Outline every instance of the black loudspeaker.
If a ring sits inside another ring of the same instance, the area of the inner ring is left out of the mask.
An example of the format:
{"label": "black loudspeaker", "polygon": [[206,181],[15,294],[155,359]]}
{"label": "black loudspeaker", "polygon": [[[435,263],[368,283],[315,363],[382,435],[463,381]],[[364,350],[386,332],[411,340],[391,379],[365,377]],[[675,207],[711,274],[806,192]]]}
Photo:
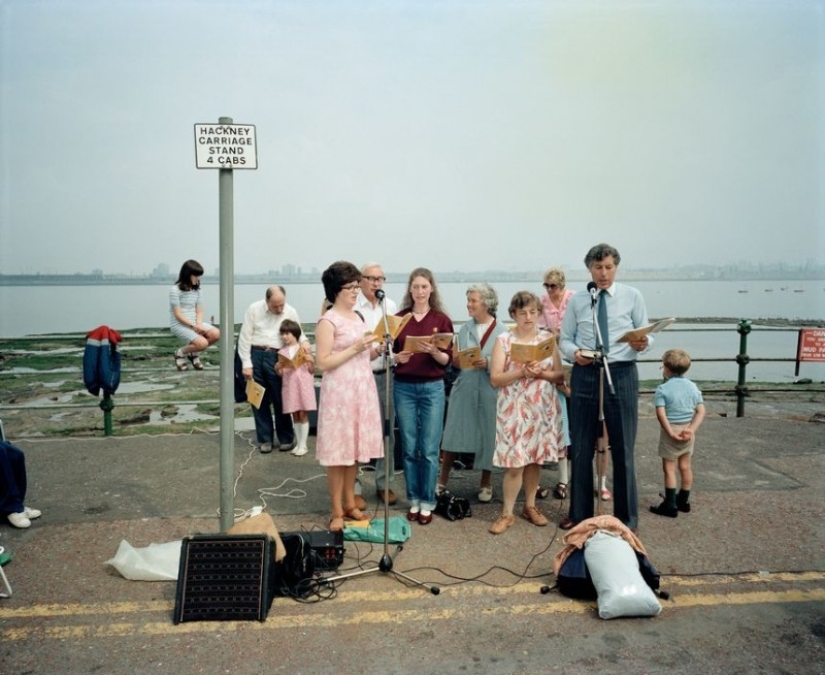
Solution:
{"label": "black loudspeaker", "polygon": [[266,535],[193,535],[183,539],[176,593],[174,623],[202,620],[265,620],[273,598],[272,589],[274,585],[274,541]]}

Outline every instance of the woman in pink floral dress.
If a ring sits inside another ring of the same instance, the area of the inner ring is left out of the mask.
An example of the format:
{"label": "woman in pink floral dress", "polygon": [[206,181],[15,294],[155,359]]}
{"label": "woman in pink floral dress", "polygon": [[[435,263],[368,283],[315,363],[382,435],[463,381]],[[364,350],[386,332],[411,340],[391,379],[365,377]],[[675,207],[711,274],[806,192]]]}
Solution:
{"label": "woman in pink floral dress", "polygon": [[515,343],[535,345],[552,336],[550,332],[539,329],[538,324],[541,314],[541,300],[530,291],[520,291],[513,296],[509,308],[509,316],[517,322],[513,329],[497,338],[493,349],[490,380],[499,390],[497,401],[496,440],[493,464],[506,469],[503,481],[503,509],[501,515],[489,529],[492,534],[502,534],[516,521],[513,514],[516,498],[524,485],[525,502],[521,515],[536,526],[546,526],[549,520],[535,507],[536,493],[540,478],[540,468],[543,463],[556,461],[564,445],[561,411],[554,385],[563,380],[561,358],[556,345],[550,357],[523,363],[511,360],[511,350]]}
{"label": "woman in pink floral dress", "polygon": [[316,447],[316,456],[320,464],[326,468],[332,513],[329,530],[343,530],[344,519],[361,520],[367,518],[355,505],[354,486],[358,463],[368,463],[371,459],[383,457],[383,438],[378,395],[370,363],[378,354],[379,346],[354,308],[360,287],[360,270],[351,263],[340,261],[331,265],[322,275],[325,294],[333,306],[319,319],[316,329],[316,363],[323,375],[320,390]]}

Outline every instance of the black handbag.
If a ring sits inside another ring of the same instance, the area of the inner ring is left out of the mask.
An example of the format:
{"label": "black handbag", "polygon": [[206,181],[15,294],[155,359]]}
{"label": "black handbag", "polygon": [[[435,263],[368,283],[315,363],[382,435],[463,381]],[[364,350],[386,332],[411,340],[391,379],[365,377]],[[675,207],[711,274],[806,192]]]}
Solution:
{"label": "black handbag", "polygon": [[465,498],[454,495],[447,491],[443,491],[436,499],[435,513],[451,521],[459,520],[472,516],[469,500]]}

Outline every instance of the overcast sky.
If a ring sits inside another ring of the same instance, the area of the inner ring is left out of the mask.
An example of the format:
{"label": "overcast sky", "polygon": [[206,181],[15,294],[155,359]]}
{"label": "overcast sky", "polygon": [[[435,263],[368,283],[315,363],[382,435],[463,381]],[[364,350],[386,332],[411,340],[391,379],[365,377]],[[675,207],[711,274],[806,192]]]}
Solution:
{"label": "overcast sky", "polygon": [[404,272],[421,265],[438,270],[541,270],[551,265],[581,268],[586,249],[603,239],[618,247],[626,267],[667,267],[680,264],[754,262],[825,263],[825,0],[388,1],[302,0],[0,0],[0,269],[3,273],[148,272],[161,262],[175,270],[190,256],[212,271],[219,266],[218,171],[195,169],[194,125],[227,116],[257,128],[258,170],[234,171],[234,266],[237,273],[267,272],[285,264],[322,269],[335,259],[380,260],[388,271]]}

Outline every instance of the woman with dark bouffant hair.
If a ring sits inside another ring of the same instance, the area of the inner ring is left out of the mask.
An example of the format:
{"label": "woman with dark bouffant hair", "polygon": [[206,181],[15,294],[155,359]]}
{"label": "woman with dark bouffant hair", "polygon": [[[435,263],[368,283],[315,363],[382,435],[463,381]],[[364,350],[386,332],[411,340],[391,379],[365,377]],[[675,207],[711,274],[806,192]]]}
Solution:
{"label": "woman with dark bouffant hair", "polygon": [[169,293],[170,309],[170,329],[173,335],[186,343],[184,347],[178,349],[174,354],[175,365],[179,371],[187,370],[187,358],[196,370],[204,369],[199,356],[208,346],[218,341],[220,337],[220,330],[203,320],[203,308],[200,284],[200,278],[205,272],[200,263],[191,259],[183,263],[178,278]]}
{"label": "woman with dark bouffant hair", "polygon": [[331,505],[330,531],[343,530],[345,519],[362,520],[368,517],[356,507],[354,487],[358,463],[366,463],[375,458],[383,458],[383,439],[378,394],[370,363],[384,346],[375,345],[375,338],[365,325],[363,318],[355,311],[361,276],[359,269],[350,262],[339,261],[329,266],[323,273],[322,278],[326,298],[333,304],[320,318],[316,327],[316,364],[323,374],[319,401],[316,456],[320,464],[326,468]]}

